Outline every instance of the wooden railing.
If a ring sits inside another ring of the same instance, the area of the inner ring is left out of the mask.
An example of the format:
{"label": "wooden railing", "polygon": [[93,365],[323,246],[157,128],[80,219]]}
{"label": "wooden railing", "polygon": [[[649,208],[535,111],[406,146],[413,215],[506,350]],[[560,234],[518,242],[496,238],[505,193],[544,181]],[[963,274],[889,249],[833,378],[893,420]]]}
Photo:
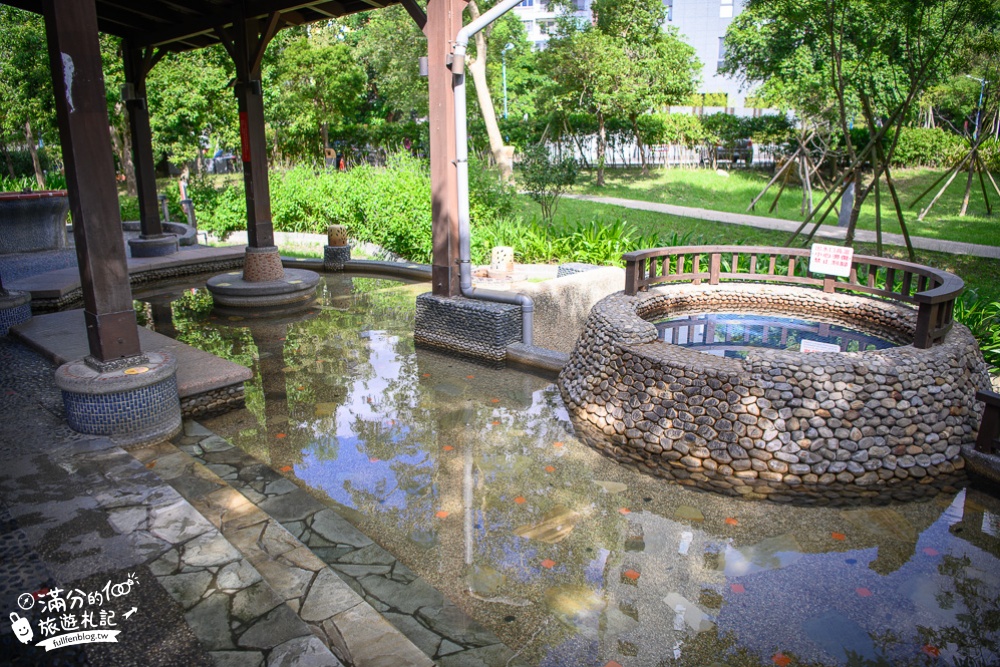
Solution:
{"label": "wooden railing", "polygon": [[985,409],[976,442],[975,449],[981,453],[990,454],[1000,452],[1000,394],[988,391],[981,391],[976,393],[976,399],[985,403]]}
{"label": "wooden railing", "polygon": [[653,285],[674,282],[706,283],[715,285],[722,281],[769,282],[819,287],[826,292],[847,292],[868,294],[917,306],[917,323],[913,345],[918,348],[928,348],[940,342],[952,327],[954,302],[964,289],[964,282],[958,276],[925,266],[887,258],[854,255],[849,277],[815,276],[808,271],[810,251],[806,249],[741,246],[686,246],[642,250],[624,254],[623,259],[626,263],[626,294],[632,295]]}

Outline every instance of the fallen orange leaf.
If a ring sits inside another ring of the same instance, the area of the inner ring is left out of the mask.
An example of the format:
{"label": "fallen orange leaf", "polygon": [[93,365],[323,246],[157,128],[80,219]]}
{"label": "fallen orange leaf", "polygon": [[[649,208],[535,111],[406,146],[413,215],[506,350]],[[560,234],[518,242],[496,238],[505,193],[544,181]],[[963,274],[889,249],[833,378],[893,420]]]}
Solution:
{"label": "fallen orange leaf", "polygon": [[445,445],[442,449],[445,451],[451,451],[455,448],[453,446],[449,445]]}
{"label": "fallen orange leaf", "polygon": [[544,559],[540,564],[547,569],[552,569],[556,563],[553,560],[549,559]]}
{"label": "fallen orange leaf", "polygon": [[443,519],[449,516],[449,512],[448,511],[440,510],[442,511],[438,511],[435,515],[437,518]]}
{"label": "fallen orange leaf", "polygon": [[550,465],[545,467],[545,471],[549,473],[551,473],[555,471],[555,468],[552,466]]}
{"label": "fallen orange leaf", "polygon": [[725,523],[728,525],[732,525],[733,526],[738,525],[738,520],[734,518],[730,517],[725,519]]}
{"label": "fallen orange leaf", "polygon": [[785,667],[791,663],[791,658],[781,653],[773,655],[772,659],[775,665],[779,667]]}

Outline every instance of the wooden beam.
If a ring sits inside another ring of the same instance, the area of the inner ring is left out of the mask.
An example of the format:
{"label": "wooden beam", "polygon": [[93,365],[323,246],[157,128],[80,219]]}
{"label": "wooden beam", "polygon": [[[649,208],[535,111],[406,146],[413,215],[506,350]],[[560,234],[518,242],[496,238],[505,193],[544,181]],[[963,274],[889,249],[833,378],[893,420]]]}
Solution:
{"label": "wooden beam", "polygon": [[250,61],[249,71],[253,72],[259,70],[261,66],[263,56],[267,46],[273,38],[278,30],[282,27],[283,23],[281,16],[277,11],[268,16],[264,28],[259,37]]}
{"label": "wooden beam", "polygon": [[90,356],[101,364],[141,354],[129,280],[124,239],[122,232],[105,94],[95,0],[44,0],[43,4],[56,110],[71,209],[81,283]]}
{"label": "wooden beam", "polygon": [[234,27],[234,48],[238,79],[236,89],[239,111],[241,145],[247,214],[248,245],[255,248],[274,246],[274,240],[269,193],[267,152],[260,66],[259,62],[252,66],[253,49],[262,42],[258,19],[243,18]]}
{"label": "wooden beam", "polygon": [[457,175],[454,163],[456,156],[453,79],[451,71],[446,62],[446,57],[455,38],[462,25],[462,12],[464,5],[463,0],[428,0],[427,21],[423,30],[427,37],[428,47],[430,148],[432,203],[432,290],[435,295],[451,297],[460,295],[457,261],[459,257]]}
{"label": "wooden beam", "polygon": [[309,7],[313,11],[326,16],[333,18],[344,16],[347,12],[346,8],[339,2],[332,0],[328,0],[328,1]]}
{"label": "wooden beam", "polygon": [[400,3],[407,12],[416,23],[419,28],[423,30],[427,22],[427,15],[419,5],[413,0],[400,0]]}

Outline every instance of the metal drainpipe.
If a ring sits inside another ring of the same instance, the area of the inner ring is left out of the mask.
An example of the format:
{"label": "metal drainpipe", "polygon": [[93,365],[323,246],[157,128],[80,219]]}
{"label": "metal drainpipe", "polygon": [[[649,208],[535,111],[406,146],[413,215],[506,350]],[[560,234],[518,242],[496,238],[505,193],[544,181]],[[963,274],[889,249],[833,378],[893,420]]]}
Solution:
{"label": "metal drainpipe", "polygon": [[468,169],[468,148],[466,98],[464,63],[467,46],[471,37],[521,2],[523,0],[504,0],[459,31],[454,44],[452,64],[455,118],[456,122],[456,157],[458,201],[460,290],[462,295],[469,298],[522,306],[522,343],[532,345],[533,315],[534,306],[531,298],[522,294],[472,287],[470,217]]}

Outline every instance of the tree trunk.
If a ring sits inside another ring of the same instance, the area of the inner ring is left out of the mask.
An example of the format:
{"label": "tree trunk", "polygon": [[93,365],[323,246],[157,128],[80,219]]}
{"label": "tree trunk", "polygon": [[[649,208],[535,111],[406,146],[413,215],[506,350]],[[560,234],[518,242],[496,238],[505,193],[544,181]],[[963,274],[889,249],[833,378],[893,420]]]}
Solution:
{"label": "tree trunk", "polygon": [[597,116],[599,126],[597,148],[597,174],[596,185],[602,188],[605,184],[604,172],[605,162],[605,155],[607,143],[604,114],[598,111]]}
{"label": "tree trunk", "polygon": [[329,128],[327,123],[323,123],[320,128],[321,134],[322,148],[321,157],[325,162],[325,152],[329,144]]}
{"label": "tree trunk", "polygon": [[45,176],[40,163],[36,143],[33,136],[29,120],[25,122],[24,130],[27,146],[31,156],[36,179],[39,189],[44,190],[46,186],[45,181]]}
{"label": "tree trunk", "polygon": [[974,148],[969,164],[969,169],[967,183],[958,217],[963,217],[966,215],[970,201],[973,180],[976,168],[976,152]]}
{"label": "tree trunk", "polygon": [[641,172],[643,176],[649,176],[649,167],[640,133],[638,128],[637,117],[630,118],[633,129],[633,132],[636,142],[640,158],[641,168]]}
{"label": "tree trunk", "polygon": [[114,124],[109,124],[109,128],[112,142],[113,149],[116,154],[123,173],[125,177],[126,187],[126,191],[129,196],[137,196],[138,192],[136,182],[130,135],[127,125],[123,128],[116,127]]}
{"label": "tree trunk", "polygon": [[9,152],[5,143],[0,142],[0,151],[2,151],[5,158],[6,163],[9,174],[12,179],[15,178],[15,172],[13,162]]}
{"label": "tree trunk", "polygon": [[[480,31],[475,36],[477,54],[475,59],[467,63],[466,67],[471,72],[476,89],[477,97],[486,127],[492,156],[499,168],[504,181],[510,181],[512,170],[512,164],[508,157],[511,151],[505,151],[486,77],[486,63],[487,45],[484,31]],[[470,15],[475,21],[479,16],[479,10],[476,1],[472,0],[469,4]]]}

